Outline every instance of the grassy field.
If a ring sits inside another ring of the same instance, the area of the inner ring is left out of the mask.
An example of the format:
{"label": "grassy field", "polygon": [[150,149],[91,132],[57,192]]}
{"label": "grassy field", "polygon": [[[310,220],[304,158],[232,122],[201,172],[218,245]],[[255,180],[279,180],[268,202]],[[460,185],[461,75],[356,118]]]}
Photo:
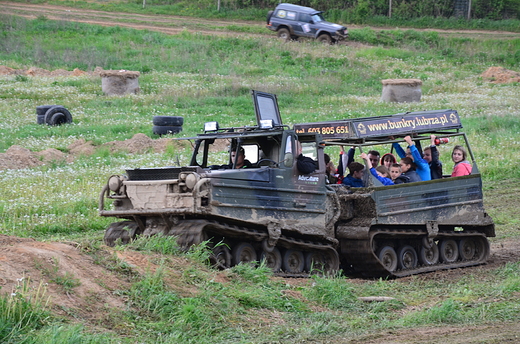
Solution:
{"label": "grassy field", "polygon": [[[520,153],[520,92],[518,83],[494,84],[480,75],[492,65],[520,71],[520,40],[487,40],[444,38],[433,32],[395,30],[376,32],[368,28],[350,31],[359,46],[324,46],[313,42],[283,43],[273,38],[232,38],[185,33],[173,36],[151,32],[38,19],[32,21],[4,15],[0,19],[0,64],[13,68],[80,69],[91,72],[94,68],[140,70],[141,94],[116,97],[103,96],[98,76],[58,77],[0,76],[0,153],[15,144],[36,151],[52,148],[68,153],[70,144],[81,138],[92,142],[98,147],[93,155],[80,156],[70,163],[58,161],[34,168],[3,170],[0,176],[0,234],[55,240],[88,242],[91,254],[101,263],[125,275],[129,268],[101,256],[103,230],[111,220],[97,216],[98,194],[109,176],[127,168],[188,164],[188,149],[145,154],[111,153],[102,144],[144,133],[150,136],[153,115],[185,116],[184,136],[197,134],[205,121],[217,120],[224,126],[253,125],[255,118],[249,90],[254,89],[277,94],[283,119],[286,124],[450,108],[458,110],[484,180],[487,207],[497,224],[497,242],[519,237],[515,205],[520,173],[516,160]],[[333,278],[315,277],[310,284],[294,286],[270,277],[266,269],[239,266],[229,271],[227,284],[214,281],[216,272],[203,266],[207,252],[201,247],[187,254],[190,264],[182,269],[183,282],[199,290],[195,296],[183,297],[169,287],[169,259],[163,260],[164,271],[144,276],[124,275],[132,283],[132,289],[119,291],[127,300],[128,310],[113,310],[107,321],[114,326],[110,334],[98,334],[95,326],[82,327],[50,315],[48,306],[31,291],[22,289],[16,298],[7,296],[0,299],[0,340],[9,343],[226,343],[342,342],[347,338],[359,338],[377,331],[433,326],[462,326],[517,321],[520,315],[520,267],[517,261],[498,268],[446,280],[416,277],[393,281],[351,281],[341,276]],[[380,102],[382,78],[420,78],[423,82],[422,102],[402,104]],[[36,125],[36,105],[61,104],[71,111],[75,123],[58,127]],[[140,240],[124,250],[152,251],[181,257],[175,244],[152,240]],[[357,296],[394,296],[394,301],[368,304],[358,301]],[[451,169],[450,146],[439,146],[446,171]],[[74,277],[56,282],[74,289]],[[134,324],[121,329],[119,323]],[[288,290],[303,297],[293,298]]]}

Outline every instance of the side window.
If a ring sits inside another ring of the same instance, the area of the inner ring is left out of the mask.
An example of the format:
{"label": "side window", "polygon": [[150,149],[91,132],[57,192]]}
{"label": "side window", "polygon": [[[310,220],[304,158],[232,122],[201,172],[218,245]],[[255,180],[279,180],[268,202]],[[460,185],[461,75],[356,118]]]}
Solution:
{"label": "side window", "polygon": [[275,17],[279,18],[284,19],[287,17],[287,11],[283,10],[278,10],[276,14],[275,13]]}
{"label": "side window", "polygon": [[283,10],[278,10],[276,14],[275,13],[275,17],[282,19],[295,20],[296,20],[296,12],[289,11]]}
{"label": "side window", "polygon": [[311,158],[316,161],[317,159],[317,153],[316,146],[315,142],[302,142],[302,153],[303,155]]}
{"label": "side window", "polygon": [[312,18],[311,17],[309,14],[300,13],[300,20],[301,22],[310,23]]}
{"label": "side window", "polygon": [[284,152],[285,154],[289,153],[293,153],[295,154],[297,152],[293,152],[292,137],[293,136],[288,135],[286,139],[285,152]]}
{"label": "side window", "polygon": [[287,14],[287,19],[292,20],[296,20],[296,12],[294,12],[288,11]]}
{"label": "side window", "polygon": [[259,147],[256,145],[245,145],[241,146],[244,148],[245,155],[245,159],[249,160],[251,163],[255,164],[259,159]]}

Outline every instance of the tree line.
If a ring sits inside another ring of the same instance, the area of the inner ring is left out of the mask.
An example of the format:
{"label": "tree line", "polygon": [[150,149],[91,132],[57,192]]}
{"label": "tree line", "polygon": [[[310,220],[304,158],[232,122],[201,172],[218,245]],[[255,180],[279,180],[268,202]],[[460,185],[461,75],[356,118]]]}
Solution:
{"label": "tree line", "polygon": [[[520,0],[399,0],[301,0],[297,1],[291,0],[282,1],[278,0],[191,0],[188,5],[208,9],[215,8],[218,2],[219,8],[230,9],[245,9],[250,8],[272,10],[280,1],[310,7],[324,11],[343,11],[343,16],[361,19],[376,16],[385,16],[397,19],[407,19],[425,17],[445,18],[460,17],[468,19],[489,19],[493,20],[514,19],[520,19]],[[187,4],[185,0],[146,0],[147,5],[159,4],[164,5]],[[143,0],[133,0],[139,2]]]}

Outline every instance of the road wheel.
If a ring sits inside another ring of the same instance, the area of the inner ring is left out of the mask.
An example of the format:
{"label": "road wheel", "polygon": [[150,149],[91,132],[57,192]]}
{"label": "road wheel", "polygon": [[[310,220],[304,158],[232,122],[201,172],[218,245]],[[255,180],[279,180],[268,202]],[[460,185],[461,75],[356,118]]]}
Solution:
{"label": "road wheel", "polygon": [[489,254],[489,243],[486,238],[480,237],[476,238],[475,239],[475,259],[481,261],[479,260],[484,260],[488,258],[486,258]]}
{"label": "road wheel", "polygon": [[474,258],[476,250],[476,246],[475,241],[473,238],[462,238],[460,241],[458,246],[460,255],[462,260],[471,260]]}
{"label": "road wheel", "polygon": [[398,251],[398,262],[400,269],[412,269],[416,267],[417,265],[418,260],[417,258],[417,254],[414,248],[408,245],[401,247]]}
{"label": "road wheel", "polygon": [[232,261],[234,266],[240,263],[249,263],[253,262],[257,260],[257,255],[255,250],[252,245],[248,243],[243,242],[238,244],[233,248],[232,253]]}
{"label": "road wheel", "polygon": [[153,119],[153,125],[158,126],[182,126],[185,119],[181,116],[154,116]]}
{"label": "road wheel", "polygon": [[230,250],[227,245],[223,244],[221,244],[213,248],[211,258],[210,256],[210,261],[213,266],[217,268],[222,270],[230,267],[231,265],[231,254]]}
{"label": "road wheel", "polygon": [[332,249],[330,249],[323,253],[324,259],[324,272],[331,275],[336,273],[339,269],[340,261],[339,256],[336,250]]}
{"label": "road wheel", "polygon": [[303,271],[305,264],[304,256],[302,252],[298,250],[289,249],[285,253],[283,259],[283,268],[286,272],[293,273],[299,273]]}
{"label": "road wheel", "polygon": [[290,33],[289,33],[288,29],[282,28],[278,30],[277,35],[279,38],[287,42],[288,41],[290,41],[291,37]]}
{"label": "road wheel", "polygon": [[377,255],[382,264],[388,271],[392,272],[396,270],[398,262],[397,255],[394,249],[390,246],[384,246],[378,251]]}
{"label": "road wheel", "polygon": [[182,131],[182,126],[153,126],[152,130],[153,132],[153,134],[160,135],[176,134]]}
{"label": "road wheel", "polygon": [[119,222],[115,222],[109,225],[105,231],[104,240],[105,244],[110,247],[114,247],[116,244],[116,240],[120,239],[122,244],[128,244],[132,238],[133,240],[138,231],[137,228],[138,228],[137,224],[133,221],[123,221]]}
{"label": "road wheel", "polygon": [[423,246],[421,246],[420,253],[419,252],[420,261],[423,265],[427,265],[428,266],[437,264],[439,260],[439,249],[436,243],[434,242],[429,249]]}
{"label": "road wheel", "polygon": [[316,39],[321,43],[329,45],[332,44],[332,38],[327,34],[322,34]]}
{"label": "road wheel", "polygon": [[271,252],[263,251],[261,252],[260,257],[260,261],[264,261],[266,266],[272,270],[273,272],[277,272],[281,269],[282,263],[282,257],[280,252],[278,248],[274,247],[272,251]]}
{"label": "road wheel", "polygon": [[60,125],[66,123],[72,123],[72,116],[68,110],[62,106],[58,105],[50,108],[45,114],[45,122],[49,125]]}
{"label": "road wheel", "polygon": [[449,239],[444,239],[446,240],[442,240],[440,244],[439,249],[440,260],[445,263],[452,263],[457,261],[459,254],[458,246],[455,240]]}
{"label": "road wheel", "polygon": [[318,252],[315,251],[311,252],[307,252],[305,255],[305,271],[308,271],[309,273],[314,272],[323,272],[325,267],[325,259],[321,252]]}

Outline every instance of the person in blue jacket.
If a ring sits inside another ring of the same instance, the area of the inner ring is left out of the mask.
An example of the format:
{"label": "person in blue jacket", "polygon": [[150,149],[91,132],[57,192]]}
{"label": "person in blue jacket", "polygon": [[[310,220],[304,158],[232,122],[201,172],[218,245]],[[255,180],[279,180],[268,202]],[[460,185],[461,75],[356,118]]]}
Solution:
{"label": "person in blue jacket", "polygon": [[[370,169],[371,174],[377,179],[384,185],[394,185],[394,183],[389,177],[389,172],[388,170],[385,166],[381,165],[376,168],[372,167]],[[365,160],[366,164],[366,166],[372,166],[371,160],[370,160],[369,156],[365,153],[361,153],[360,157]]]}
{"label": "person in blue jacket", "polygon": [[431,134],[431,145],[425,148],[423,152],[423,156],[424,160],[428,162],[430,167],[431,175],[431,180],[443,178],[443,168],[442,163],[439,159],[439,153],[437,147],[435,143],[436,135]]}
{"label": "person in blue jacket", "polygon": [[408,144],[407,152],[404,151],[401,146],[397,143],[393,143],[394,148],[401,159],[407,157],[407,156],[411,158],[415,164],[417,173],[422,181],[426,181],[431,180],[431,174],[430,167],[427,161],[423,159],[415,144],[412,140],[410,136],[406,136],[404,139]]}
{"label": "person in blue jacket", "polygon": [[348,168],[350,172],[345,178],[343,178],[342,184],[353,187],[364,187],[363,177],[364,171],[364,165],[358,162],[351,162],[348,166]]}

